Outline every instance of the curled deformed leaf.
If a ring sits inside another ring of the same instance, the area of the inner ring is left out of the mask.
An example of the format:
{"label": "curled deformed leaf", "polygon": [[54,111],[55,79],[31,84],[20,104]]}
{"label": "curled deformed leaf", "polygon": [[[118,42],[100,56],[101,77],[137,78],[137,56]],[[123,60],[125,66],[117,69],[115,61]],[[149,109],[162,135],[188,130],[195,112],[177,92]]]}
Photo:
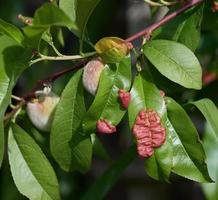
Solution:
{"label": "curled deformed leaf", "polygon": [[100,55],[104,62],[109,63],[113,63],[118,62],[124,58],[129,52],[132,48],[132,44],[127,42],[124,40],[120,38],[116,37],[105,37],[101,39],[95,44],[95,49],[99,55]]}
{"label": "curled deformed leaf", "polygon": [[154,152],[154,148],[160,147],[165,141],[166,137],[166,132],[165,128],[161,125],[161,119],[157,112],[151,109],[146,109],[148,110],[141,110],[138,115],[136,119],[136,121],[133,127],[133,133],[136,137],[137,143],[138,154],[143,157],[148,157],[152,156]]}

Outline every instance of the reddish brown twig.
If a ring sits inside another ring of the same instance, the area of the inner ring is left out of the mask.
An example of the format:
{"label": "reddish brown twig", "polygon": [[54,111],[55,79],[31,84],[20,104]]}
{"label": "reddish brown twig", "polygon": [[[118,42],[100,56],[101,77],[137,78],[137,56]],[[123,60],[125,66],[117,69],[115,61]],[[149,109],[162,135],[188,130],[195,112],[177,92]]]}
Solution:
{"label": "reddish brown twig", "polygon": [[38,81],[36,85],[32,90],[32,91],[23,96],[23,98],[26,102],[27,101],[32,98],[33,98],[37,97],[35,96],[35,92],[39,87],[44,85],[46,84],[50,84],[54,82],[55,80],[64,75],[70,72],[76,71],[83,67],[88,61],[89,60],[85,59],[78,63],[72,68],[62,70],[51,75],[45,78],[46,79],[38,80]]}
{"label": "reddish brown twig", "polygon": [[152,32],[161,26],[165,24],[169,21],[182,13],[190,8],[203,2],[203,0],[191,0],[183,6],[177,10],[171,13],[163,18],[159,21],[155,23],[152,24],[143,30],[133,35],[125,40],[127,42],[131,42],[141,37],[145,37],[146,39],[150,39]]}

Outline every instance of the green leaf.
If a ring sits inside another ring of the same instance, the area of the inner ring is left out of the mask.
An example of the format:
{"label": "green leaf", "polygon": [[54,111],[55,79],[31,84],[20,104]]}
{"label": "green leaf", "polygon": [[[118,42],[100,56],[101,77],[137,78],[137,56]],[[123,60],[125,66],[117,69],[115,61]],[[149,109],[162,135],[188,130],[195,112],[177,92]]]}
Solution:
{"label": "green leaf", "polygon": [[207,166],[205,160],[205,153],[201,142],[196,129],[191,120],[186,113],[183,108],[172,99],[167,97],[167,108],[169,120],[167,122],[168,129],[172,136],[173,146],[173,166],[172,171],[177,174],[186,178],[200,182],[210,182],[212,181],[208,173]]}
{"label": "green leaf", "polygon": [[190,104],[192,104],[196,106],[201,112],[203,114],[207,121],[210,125],[214,133],[215,133],[218,139],[218,110],[215,104],[209,99],[201,99],[201,100],[193,102],[190,102]]}
{"label": "green leaf", "polygon": [[130,57],[125,57],[120,63],[112,64],[105,65],[105,67],[101,75],[97,93],[95,98],[91,106],[87,112],[83,122],[83,128],[85,132],[90,134],[96,132],[96,122],[100,119],[105,119],[115,126],[120,122],[126,111],[121,106],[118,100],[118,93],[119,89],[123,89],[129,91],[131,84],[131,62]]}
{"label": "green leaf", "polygon": [[183,44],[193,51],[195,51],[199,43],[200,39],[200,27],[202,19],[203,13],[203,7],[204,6],[200,5],[178,16],[159,29],[154,34],[154,38],[157,39],[163,39],[172,40]]}
{"label": "green leaf", "polygon": [[38,48],[39,43],[44,32],[46,32],[50,27],[55,26],[61,26],[69,28],[69,29],[74,31],[74,33],[78,33],[78,29],[74,21],[71,20],[63,11],[53,4],[51,3],[46,3],[36,11],[33,20],[33,24],[32,26],[28,26],[23,29],[26,37],[26,44],[29,45],[34,48]]}
{"label": "green leaf", "polygon": [[72,21],[76,22],[76,14],[77,0],[59,0],[59,6]]}
{"label": "green leaf", "polygon": [[0,32],[5,33],[3,34],[7,35],[12,38],[18,43],[21,44],[24,38],[24,37],[21,31],[15,26],[4,21],[5,20],[0,19]]}
{"label": "green leaf", "polygon": [[5,144],[4,139],[4,127],[2,119],[0,122],[0,169],[1,167],[4,155],[4,144],[5,146],[4,142]]}
{"label": "green leaf", "polygon": [[[131,92],[131,97],[132,99],[128,109],[130,127],[132,128],[138,114],[142,109],[153,109],[158,113],[161,118],[162,124],[164,124],[167,118],[166,108],[164,100],[160,95],[160,91],[156,87],[150,80],[147,73],[146,74],[143,70],[142,73],[138,74],[135,79]],[[159,148],[156,148],[154,155],[149,158],[145,159],[145,168],[148,174],[154,179],[163,181],[167,181],[169,177],[172,165],[172,156],[171,139],[169,134],[167,134],[167,138],[165,143]]]}
{"label": "green leaf", "polygon": [[60,0],[60,6],[64,11],[77,25],[79,29],[79,33],[81,41],[82,40],[84,40],[86,32],[86,26],[91,15],[95,8],[98,4],[101,1],[99,0]]}
{"label": "green leaf", "polygon": [[187,88],[197,89],[201,89],[202,85],[202,72],[201,67],[199,62],[193,53],[185,46],[181,44],[172,41],[164,40],[154,40],[147,43],[143,46],[143,51],[145,55],[148,59],[157,69],[161,74],[165,76],[169,79]]}
{"label": "green leaf", "polygon": [[91,187],[87,192],[82,199],[83,200],[89,200],[91,199],[100,200],[104,199],[105,196],[116,182],[124,171],[133,161],[136,157],[136,152],[135,150],[136,148],[134,144],[133,146],[129,148],[127,152],[125,153],[107,169],[103,174]]}
{"label": "green leaf", "polygon": [[10,98],[12,91],[17,79],[23,71],[28,65],[28,58],[29,56],[26,50],[18,44],[15,40],[10,37],[5,35],[1,35],[0,38],[0,167],[1,165],[2,157],[4,153],[4,132],[3,119],[6,109],[10,102]]}
{"label": "green leaf", "polygon": [[47,27],[54,26],[65,26],[69,28],[69,29],[73,28],[73,29],[77,30],[77,26],[75,24],[63,11],[53,4],[49,3],[46,3],[36,11],[33,20],[33,25],[36,26],[49,26]]}
{"label": "green leaf", "polygon": [[61,95],[60,103],[57,106],[52,126],[50,140],[50,145],[52,154],[62,169],[68,171],[73,170],[77,170],[82,172],[86,172],[90,168],[92,155],[92,145],[89,136],[88,137],[81,133],[81,129],[80,125],[85,113],[86,113],[84,101],[83,88],[81,79],[82,71],[83,70],[79,70],[71,79],[68,83]]}
{"label": "green leaf", "polygon": [[206,128],[203,139],[203,145],[207,156],[207,160],[208,164],[209,172],[211,176],[215,181],[215,183],[206,183],[202,184],[202,187],[205,194],[207,200],[217,200],[218,192],[218,159],[217,161],[218,153],[218,142],[214,132],[209,124],[206,124]]}
{"label": "green leaf", "polygon": [[54,171],[52,167],[46,157],[43,153],[40,148],[35,142],[25,131],[15,124],[11,124],[11,128],[9,132],[8,141],[8,147],[9,161],[12,175],[15,183],[19,191],[24,195],[30,199],[38,199],[45,200],[43,199],[59,200],[60,196],[58,186],[58,182]]}

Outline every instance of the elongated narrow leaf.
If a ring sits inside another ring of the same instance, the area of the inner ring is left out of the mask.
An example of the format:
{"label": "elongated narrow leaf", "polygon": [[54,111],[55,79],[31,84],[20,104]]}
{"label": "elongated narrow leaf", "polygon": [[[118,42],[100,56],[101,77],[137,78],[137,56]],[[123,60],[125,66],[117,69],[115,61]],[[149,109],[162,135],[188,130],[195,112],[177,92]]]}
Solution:
{"label": "elongated narrow leaf", "polygon": [[74,21],[71,20],[63,11],[53,4],[49,3],[46,3],[36,11],[33,20],[33,24],[32,26],[28,26],[23,29],[26,37],[25,41],[27,46],[28,45],[29,45],[34,48],[38,48],[39,43],[44,32],[48,31],[49,28],[53,26],[59,26],[66,27],[72,30],[76,33],[77,33],[78,29]]}
{"label": "elongated narrow leaf", "polygon": [[207,121],[210,125],[214,133],[215,133],[218,139],[218,110],[215,104],[209,99],[201,99],[201,100],[193,102],[190,103],[194,105],[201,111],[202,115],[203,114]]}
{"label": "elongated narrow leaf", "polygon": [[28,65],[27,66],[28,56],[27,51],[22,47],[16,41],[10,37],[5,35],[1,35],[0,38],[0,167],[1,165],[2,157],[4,153],[4,132],[3,119],[6,109],[10,102],[10,98],[12,90],[15,84],[17,79],[22,72]]}
{"label": "elongated narrow leaf", "polygon": [[[131,102],[128,110],[130,127],[132,128],[138,114],[142,109],[152,109],[156,111],[160,115],[163,126],[167,118],[165,103],[163,97],[160,96],[160,92],[152,82],[150,82],[148,77],[146,73],[142,71],[142,73],[137,75],[134,82],[131,92],[132,101]],[[152,178],[163,181],[167,181],[169,177],[172,165],[172,156],[171,139],[169,134],[167,134],[167,139],[163,145],[159,148],[155,149],[154,155],[149,158],[145,159],[145,168],[147,172]]]}
{"label": "elongated narrow leaf", "polygon": [[199,137],[196,129],[193,124],[191,120],[186,113],[183,108],[172,99],[167,97],[167,106],[169,121],[167,122],[168,126],[168,129],[172,136],[173,140],[173,147],[174,153],[173,160],[173,166],[172,171],[177,174],[196,181],[201,182],[210,182],[212,181],[208,173],[207,166],[205,160],[205,153]]}
{"label": "elongated narrow leaf", "polygon": [[[200,5],[196,7],[187,11],[179,16],[178,16],[159,29],[154,34],[154,38],[157,39],[166,39],[175,41],[183,44],[193,51],[195,51],[199,43],[200,39],[200,27],[202,19],[203,13],[203,5]],[[191,35],[192,37],[189,36]]]}
{"label": "elongated narrow leaf", "polygon": [[30,136],[16,124],[11,124],[11,128],[9,132],[8,143],[8,147],[9,161],[12,175],[15,183],[19,191],[24,195],[30,199],[53,200],[59,200],[60,198],[57,179],[54,171],[52,167],[46,157],[43,153],[40,148]]}
{"label": "elongated narrow leaf", "polygon": [[93,103],[87,112],[84,120],[83,125],[84,131],[91,134],[96,131],[96,122],[100,119],[105,119],[115,126],[120,122],[126,111],[122,107],[118,99],[118,93],[119,89],[123,89],[127,91],[130,89],[131,81],[131,64],[130,57],[126,57],[119,63],[107,65],[106,66],[102,73],[97,93]]}
{"label": "elongated narrow leaf", "polygon": [[1,19],[0,20],[0,32],[2,32],[12,38],[18,43],[21,44],[24,38],[24,37],[22,33],[18,28],[13,25],[8,23]]}
{"label": "elongated narrow leaf", "polygon": [[86,111],[85,108],[83,92],[83,88],[81,80],[82,70],[81,70],[74,74],[62,93],[61,98],[56,110],[52,127],[50,141],[51,151],[55,159],[62,168],[67,171],[73,170],[77,170],[82,172],[86,172],[89,168],[91,163],[92,151],[92,145],[89,136],[88,137],[81,133],[80,125]]}
{"label": "elongated narrow leaf", "polygon": [[84,40],[85,35],[86,31],[86,26],[91,15],[95,8],[101,0],[60,0],[60,4],[59,2],[60,7],[77,25],[79,29],[79,33],[81,40]]}
{"label": "elongated narrow leaf", "polygon": [[207,160],[208,164],[209,172],[215,183],[206,183],[202,184],[202,187],[205,194],[207,200],[217,200],[218,192],[218,158],[217,160],[218,154],[218,142],[214,132],[213,134],[213,130],[209,124],[207,122],[206,127],[203,139],[203,145],[207,156]]}
{"label": "elongated narrow leaf", "polygon": [[4,155],[4,127],[2,119],[0,122],[0,168],[1,168],[2,163]]}
{"label": "elongated narrow leaf", "polygon": [[135,145],[131,146],[128,151],[124,154],[107,169],[104,173],[91,187],[82,199],[83,200],[88,200],[92,199],[99,200],[104,199],[105,196],[111,188],[116,182],[124,171],[131,163],[136,157]]}
{"label": "elongated narrow leaf", "polygon": [[192,51],[185,46],[179,43],[173,41],[163,40],[153,40],[153,41],[146,43],[143,48],[143,52],[150,62],[156,67],[158,71],[169,79],[187,88],[201,89],[202,85],[202,72],[200,64],[198,60],[192,52]]}

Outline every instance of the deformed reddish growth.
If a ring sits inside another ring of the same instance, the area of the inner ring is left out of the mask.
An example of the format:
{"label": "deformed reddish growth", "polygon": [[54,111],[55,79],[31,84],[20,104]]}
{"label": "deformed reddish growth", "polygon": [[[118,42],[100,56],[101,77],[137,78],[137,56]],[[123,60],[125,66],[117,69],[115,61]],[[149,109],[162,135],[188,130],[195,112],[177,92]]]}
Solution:
{"label": "deformed reddish growth", "polygon": [[96,126],[97,132],[103,134],[111,134],[115,132],[116,132],[116,127],[111,124],[106,120],[104,119],[100,119],[102,120],[98,120]]}
{"label": "deformed reddish growth", "polygon": [[130,92],[128,92],[122,89],[119,89],[118,93],[119,95],[119,99],[123,108],[127,109],[129,104],[131,100],[131,96]]}
{"label": "deformed reddish growth", "polygon": [[137,146],[138,154],[143,157],[148,157],[152,156],[154,152],[154,148],[160,147],[165,141],[166,136],[166,132],[165,128],[161,125],[161,121],[160,117],[156,111],[149,109],[148,110],[144,110],[140,111],[136,119],[136,121],[133,127],[133,134],[135,135],[137,142]]}

